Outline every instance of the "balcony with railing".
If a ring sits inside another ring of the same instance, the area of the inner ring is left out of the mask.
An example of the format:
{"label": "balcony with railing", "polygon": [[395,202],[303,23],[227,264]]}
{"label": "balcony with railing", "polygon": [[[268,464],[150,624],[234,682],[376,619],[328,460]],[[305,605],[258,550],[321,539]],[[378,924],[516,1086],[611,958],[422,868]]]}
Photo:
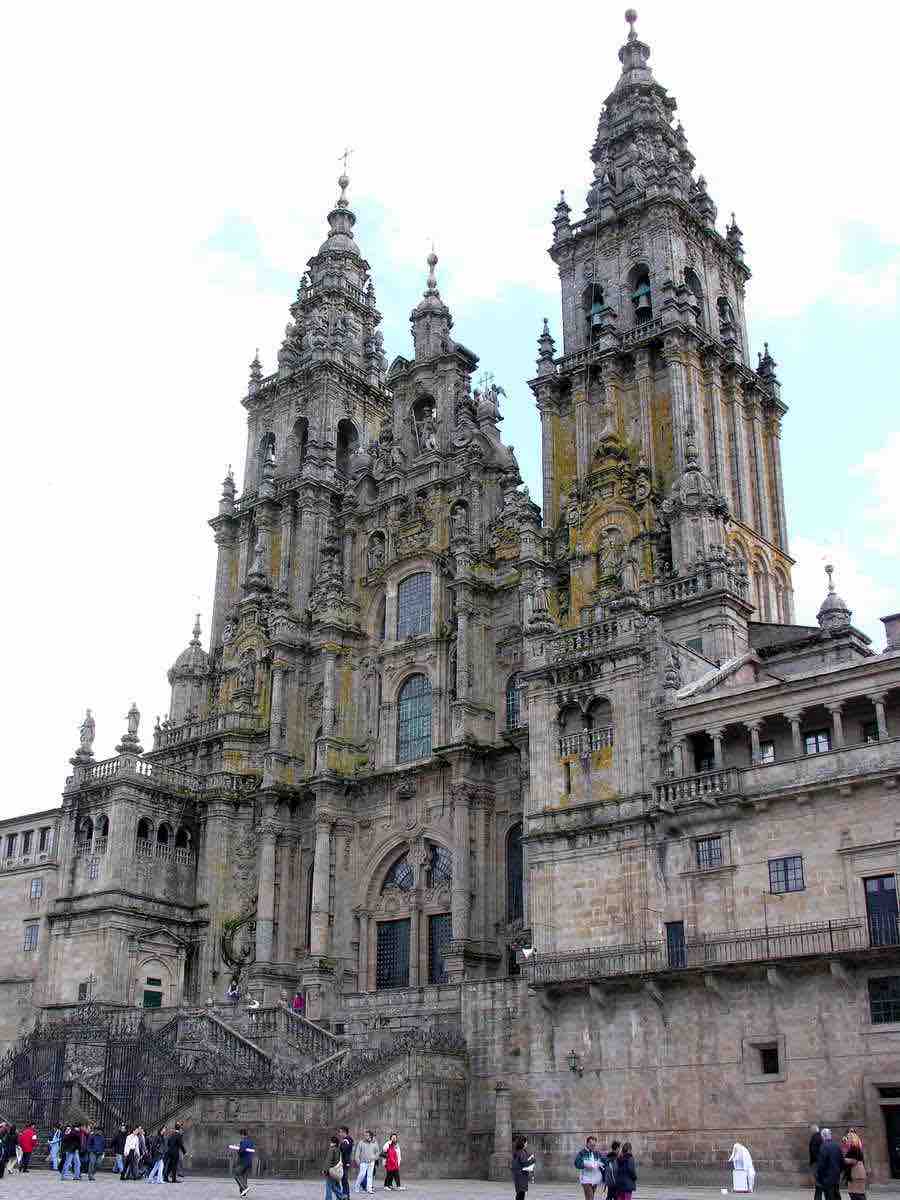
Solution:
{"label": "balcony with railing", "polygon": [[550,644],[549,656],[551,661],[556,662],[576,659],[606,650],[620,641],[621,633],[619,623],[615,621],[601,621],[594,624],[580,627],[560,634],[554,638]]}
{"label": "balcony with railing", "polygon": [[612,747],[614,743],[614,727],[610,725],[564,735],[558,739],[558,753],[560,758],[575,756],[579,757],[606,748]]}
{"label": "balcony with railing", "polygon": [[742,771],[735,766],[657,782],[653,786],[653,798],[655,807],[672,807],[699,801],[713,803],[726,798],[740,796],[743,790]]}
{"label": "balcony with railing", "polygon": [[155,740],[155,749],[165,749],[183,744],[193,740],[201,740],[227,733],[253,735],[266,731],[265,723],[259,718],[248,714],[231,712],[218,714],[199,720],[191,720],[161,728]]}
{"label": "balcony with railing", "polygon": [[680,940],[664,940],[612,947],[595,947],[560,953],[536,954],[523,965],[527,981],[533,986],[562,986],[600,980],[704,970],[753,964],[772,964],[785,961],[890,951],[900,954],[900,927],[896,913],[866,918],[846,918],[830,921],[706,933]]}

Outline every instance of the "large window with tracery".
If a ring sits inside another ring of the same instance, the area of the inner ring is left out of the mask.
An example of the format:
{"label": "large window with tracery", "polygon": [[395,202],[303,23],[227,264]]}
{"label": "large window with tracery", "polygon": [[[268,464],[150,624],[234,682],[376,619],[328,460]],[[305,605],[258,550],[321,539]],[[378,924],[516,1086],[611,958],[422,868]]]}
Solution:
{"label": "large window with tracery", "polygon": [[407,577],[399,583],[397,597],[397,640],[428,633],[431,628],[431,573],[422,572]]}
{"label": "large window with tracery", "polygon": [[425,675],[414,675],[408,679],[401,689],[398,698],[397,748],[396,761],[400,763],[430,756],[432,747],[432,692],[430,680]]}

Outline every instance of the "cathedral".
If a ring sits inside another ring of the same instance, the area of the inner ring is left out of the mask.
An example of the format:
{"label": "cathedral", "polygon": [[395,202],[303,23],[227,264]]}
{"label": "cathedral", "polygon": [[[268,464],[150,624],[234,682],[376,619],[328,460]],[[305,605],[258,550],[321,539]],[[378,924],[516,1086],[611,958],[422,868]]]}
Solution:
{"label": "cathedral", "polygon": [[[752,355],[744,309],[750,272],[735,217],[724,227],[630,10],[618,77],[599,114],[584,205],[556,204],[548,237],[561,288],[560,318],[542,324],[531,386],[541,425],[542,497],[531,498],[500,430],[504,394],[460,340],[432,252],[403,353],[385,356],[374,272],[357,240],[345,173],[321,243],[302,274],[272,374],[253,359],[246,396],[247,436],[240,491],[230,470],[210,524],[218,553],[207,648],[199,620],[170,670],[171,708],[146,738],[134,705],[114,757],[97,762],[88,711],[59,806],[0,822],[0,881],[6,936],[0,949],[0,1038],[12,1049],[0,1076],[0,1110],[11,1098],[36,1020],[61,1028],[80,1011],[141,1015],[169,1052],[177,1037],[215,1043],[259,1079],[275,1042],[294,1044],[307,1075],[290,1112],[233,1074],[226,1099],[196,1078],[178,1101],[197,1138],[240,1115],[273,1163],[304,1162],[301,1145],[336,1118],[399,1126],[413,1173],[416,1149],[452,1174],[505,1174],[511,1136],[527,1134],[544,1175],[568,1174],[585,1132],[631,1139],[645,1178],[715,1178],[736,1137],[750,1145],[759,1171],[799,1172],[811,1123],[863,1129],[873,1176],[900,1175],[900,933],[896,887],[900,861],[900,615],[886,616],[883,649],[858,630],[828,571],[816,625],[795,624],[781,456],[785,404],[770,351]],[[338,1109],[321,1062],[379,1047],[379,1055],[359,1060]],[[82,1104],[113,1105],[105,1073],[89,1085],[60,1065],[59,1087]],[[221,1003],[234,980],[243,999],[229,1011]],[[303,1016],[286,1005],[299,990]]]}

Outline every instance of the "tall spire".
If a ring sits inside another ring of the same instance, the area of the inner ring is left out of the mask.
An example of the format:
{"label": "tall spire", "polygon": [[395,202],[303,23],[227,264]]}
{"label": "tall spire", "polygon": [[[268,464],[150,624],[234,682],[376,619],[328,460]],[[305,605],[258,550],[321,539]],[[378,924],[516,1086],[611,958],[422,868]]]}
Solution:
{"label": "tall spire", "polygon": [[438,258],[433,247],[426,260],[428,271],[423,297],[410,316],[417,360],[442,353],[450,348],[449,332],[453,324],[453,319],[449,309],[443,301],[437,286],[436,269]]}

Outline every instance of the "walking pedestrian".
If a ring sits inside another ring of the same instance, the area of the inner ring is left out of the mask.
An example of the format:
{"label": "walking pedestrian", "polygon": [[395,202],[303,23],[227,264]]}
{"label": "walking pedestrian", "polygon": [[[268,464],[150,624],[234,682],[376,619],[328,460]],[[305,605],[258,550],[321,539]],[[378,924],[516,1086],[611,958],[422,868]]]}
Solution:
{"label": "walking pedestrian", "polygon": [[626,1141],[622,1146],[618,1156],[616,1175],[616,1196],[622,1200],[631,1200],[632,1195],[636,1188],[636,1166],[632,1151],[632,1144]]}
{"label": "walking pedestrian", "polygon": [[240,1129],[240,1144],[228,1146],[230,1150],[237,1151],[237,1163],[234,1178],[239,1190],[240,1197],[245,1197],[249,1191],[248,1180],[249,1174],[252,1168],[253,1158],[255,1154],[255,1146],[246,1129]]}
{"label": "walking pedestrian", "polygon": [[102,1131],[96,1127],[92,1127],[88,1139],[87,1147],[88,1153],[88,1181],[95,1181],[95,1172],[105,1153],[106,1147],[106,1138]]}
{"label": "walking pedestrian", "polygon": [[617,1194],[617,1171],[618,1155],[621,1144],[618,1140],[613,1140],[604,1158],[603,1167],[603,1182],[606,1187],[606,1200],[616,1200]]}
{"label": "walking pedestrian", "polygon": [[815,1175],[819,1152],[822,1144],[822,1136],[818,1125],[814,1123],[810,1124],[809,1153],[809,1163],[813,1177],[814,1189],[814,1200],[823,1200],[821,1188],[815,1182]]}
{"label": "walking pedestrian", "polygon": [[182,1136],[182,1126],[178,1122],[167,1136],[166,1145],[165,1162],[163,1176],[164,1182],[173,1183],[178,1183],[177,1172],[181,1156],[187,1153]]}
{"label": "walking pedestrian", "polygon": [[822,1192],[824,1200],[840,1200],[840,1181],[844,1163],[844,1157],[840,1146],[833,1141],[832,1132],[828,1127],[821,1130],[822,1142],[817,1160],[816,1177],[816,1185]]}
{"label": "walking pedestrian", "polygon": [[515,1200],[525,1200],[526,1195],[535,1165],[535,1157],[528,1149],[527,1137],[519,1136],[514,1142],[511,1167],[515,1192]]}
{"label": "walking pedestrian", "polygon": [[64,1162],[61,1178],[80,1180],[81,1172],[80,1146],[81,1142],[79,1128],[72,1126],[67,1126],[64,1132],[61,1144]]}
{"label": "walking pedestrian", "polygon": [[342,1189],[341,1182],[343,1175],[343,1168],[337,1135],[331,1135],[329,1147],[323,1172],[325,1180],[325,1187],[324,1200],[342,1200]]}
{"label": "walking pedestrian", "polygon": [[867,1176],[862,1140],[854,1129],[850,1129],[847,1135],[847,1143],[844,1153],[845,1166],[849,1172],[848,1183],[848,1189],[850,1200],[865,1200]]}
{"label": "walking pedestrian", "polygon": [[[3,1122],[0,1126],[0,1178],[3,1178],[9,1158],[9,1138],[10,1132],[13,1127],[8,1122]],[[13,1157],[15,1152],[13,1148]]]}
{"label": "walking pedestrian", "polygon": [[372,1130],[365,1130],[365,1137],[356,1143],[356,1157],[359,1168],[358,1176],[353,1190],[358,1193],[364,1191],[368,1193],[374,1193],[374,1168],[380,1154],[380,1149]]}
{"label": "walking pedestrian", "polygon": [[115,1156],[114,1171],[120,1175],[124,1170],[124,1147],[128,1132],[125,1124],[121,1125],[111,1141],[111,1151]]}
{"label": "walking pedestrian", "polygon": [[33,1123],[29,1122],[19,1135],[18,1141],[18,1145],[22,1152],[19,1168],[22,1173],[28,1173],[32,1154],[39,1140]]}
{"label": "walking pedestrian", "polygon": [[61,1153],[62,1131],[61,1126],[56,1126],[48,1142],[48,1152],[50,1159],[52,1170],[57,1171],[60,1169],[61,1161]]}
{"label": "walking pedestrian", "polygon": [[124,1166],[120,1176],[121,1181],[136,1180],[140,1151],[140,1140],[136,1126],[125,1138],[123,1153]]}
{"label": "walking pedestrian", "polygon": [[291,1008],[294,1013],[300,1016],[303,1016],[305,1011],[305,1000],[303,994],[299,988],[297,988],[291,1003]]}
{"label": "walking pedestrian", "polygon": [[167,1130],[164,1125],[150,1142],[149,1153],[151,1167],[147,1175],[146,1183],[162,1184],[165,1158]]}
{"label": "walking pedestrian", "polygon": [[344,1125],[339,1127],[339,1148],[343,1170],[341,1184],[343,1200],[349,1200],[350,1190],[350,1183],[349,1179],[350,1167],[353,1157],[354,1143],[348,1127]]}
{"label": "walking pedestrian", "polygon": [[392,1133],[383,1148],[385,1163],[385,1173],[384,1190],[406,1190],[401,1183],[400,1176],[400,1166],[402,1157],[397,1134]]}
{"label": "walking pedestrian", "polygon": [[755,1183],[755,1169],[749,1149],[737,1140],[734,1145],[728,1162],[732,1164],[732,1191],[737,1192],[753,1192]]}
{"label": "walking pedestrian", "polygon": [[583,1188],[585,1200],[593,1200],[597,1186],[603,1184],[603,1163],[597,1147],[596,1136],[588,1135],[585,1140],[585,1144],[575,1156],[574,1165],[579,1174],[579,1181]]}

